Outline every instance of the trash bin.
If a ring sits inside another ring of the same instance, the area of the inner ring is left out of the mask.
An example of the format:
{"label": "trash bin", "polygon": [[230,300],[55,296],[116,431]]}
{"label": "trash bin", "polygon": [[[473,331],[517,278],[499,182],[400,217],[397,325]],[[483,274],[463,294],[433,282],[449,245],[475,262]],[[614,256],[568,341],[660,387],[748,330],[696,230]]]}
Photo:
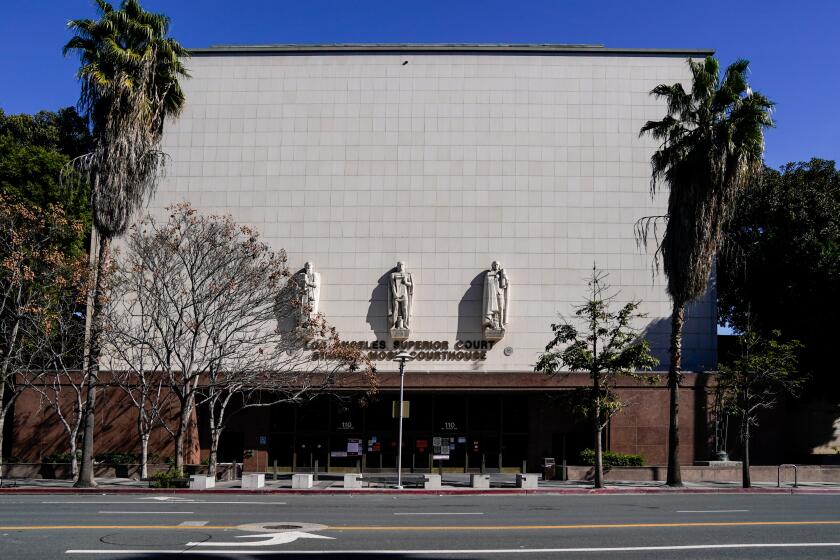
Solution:
{"label": "trash bin", "polygon": [[543,465],[542,464],[543,472],[543,480],[553,480],[556,475],[556,464],[554,458],[544,458]]}

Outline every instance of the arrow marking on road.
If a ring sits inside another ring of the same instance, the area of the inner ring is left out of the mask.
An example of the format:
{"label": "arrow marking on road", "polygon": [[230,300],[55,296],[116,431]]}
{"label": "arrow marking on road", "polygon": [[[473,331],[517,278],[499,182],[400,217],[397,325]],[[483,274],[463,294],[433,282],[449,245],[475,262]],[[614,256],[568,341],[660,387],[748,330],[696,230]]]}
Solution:
{"label": "arrow marking on road", "polygon": [[223,547],[255,547],[270,546],[290,543],[298,539],[325,539],[334,540],[334,537],[330,537],[303,532],[295,531],[285,531],[287,532],[270,533],[266,533],[251,535],[243,535],[235,538],[266,538],[266,540],[245,543],[239,542],[189,542],[185,545],[189,547],[200,546]]}

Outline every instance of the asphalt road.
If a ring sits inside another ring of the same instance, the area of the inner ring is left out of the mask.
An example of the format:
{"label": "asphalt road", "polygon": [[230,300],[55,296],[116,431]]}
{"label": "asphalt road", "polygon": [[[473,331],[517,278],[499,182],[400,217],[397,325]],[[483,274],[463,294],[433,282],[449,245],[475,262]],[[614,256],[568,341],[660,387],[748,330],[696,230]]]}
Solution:
{"label": "asphalt road", "polygon": [[7,495],[0,495],[0,559],[68,558],[125,559],[172,556],[184,553],[201,558],[385,558],[389,559],[440,558],[474,559],[495,558],[712,558],[840,558],[840,495],[779,495],[757,494],[704,495],[540,495],[517,496],[297,495],[183,495],[175,496],[112,494],[88,495]]}

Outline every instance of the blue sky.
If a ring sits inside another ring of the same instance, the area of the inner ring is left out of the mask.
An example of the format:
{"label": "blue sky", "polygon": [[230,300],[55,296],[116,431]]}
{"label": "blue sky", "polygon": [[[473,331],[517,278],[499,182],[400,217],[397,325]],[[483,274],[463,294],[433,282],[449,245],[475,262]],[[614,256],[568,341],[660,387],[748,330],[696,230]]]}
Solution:
{"label": "blue sky", "polygon": [[[742,56],[752,62],[751,84],[776,102],[777,128],[768,133],[766,160],[772,166],[816,156],[836,160],[840,151],[840,111],[837,106],[840,70],[840,0],[693,1],[673,0],[448,0],[247,0],[144,0],[145,9],[165,12],[172,18],[172,35],[188,47],[204,47],[216,44],[384,42],[596,43],[611,47],[678,48],[714,48],[724,65]],[[74,77],[77,60],[63,57],[60,49],[69,37],[65,24],[71,18],[95,16],[92,0],[5,0],[0,27],[0,108],[9,113],[32,112],[75,104],[79,89]]]}

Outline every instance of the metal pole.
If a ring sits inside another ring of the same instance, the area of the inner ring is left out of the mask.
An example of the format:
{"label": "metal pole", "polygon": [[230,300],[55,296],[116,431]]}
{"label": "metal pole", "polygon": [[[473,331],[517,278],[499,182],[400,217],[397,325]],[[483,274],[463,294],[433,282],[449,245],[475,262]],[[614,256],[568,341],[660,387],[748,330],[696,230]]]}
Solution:
{"label": "metal pole", "polygon": [[400,377],[399,408],[398,448],[397,469],[398,480],[397,481],[397,488],[402,489],[401,479],[402,459],[403,422],[403,405],[404,383],[404,368],[405,360],[404,358],[400,360]]}

